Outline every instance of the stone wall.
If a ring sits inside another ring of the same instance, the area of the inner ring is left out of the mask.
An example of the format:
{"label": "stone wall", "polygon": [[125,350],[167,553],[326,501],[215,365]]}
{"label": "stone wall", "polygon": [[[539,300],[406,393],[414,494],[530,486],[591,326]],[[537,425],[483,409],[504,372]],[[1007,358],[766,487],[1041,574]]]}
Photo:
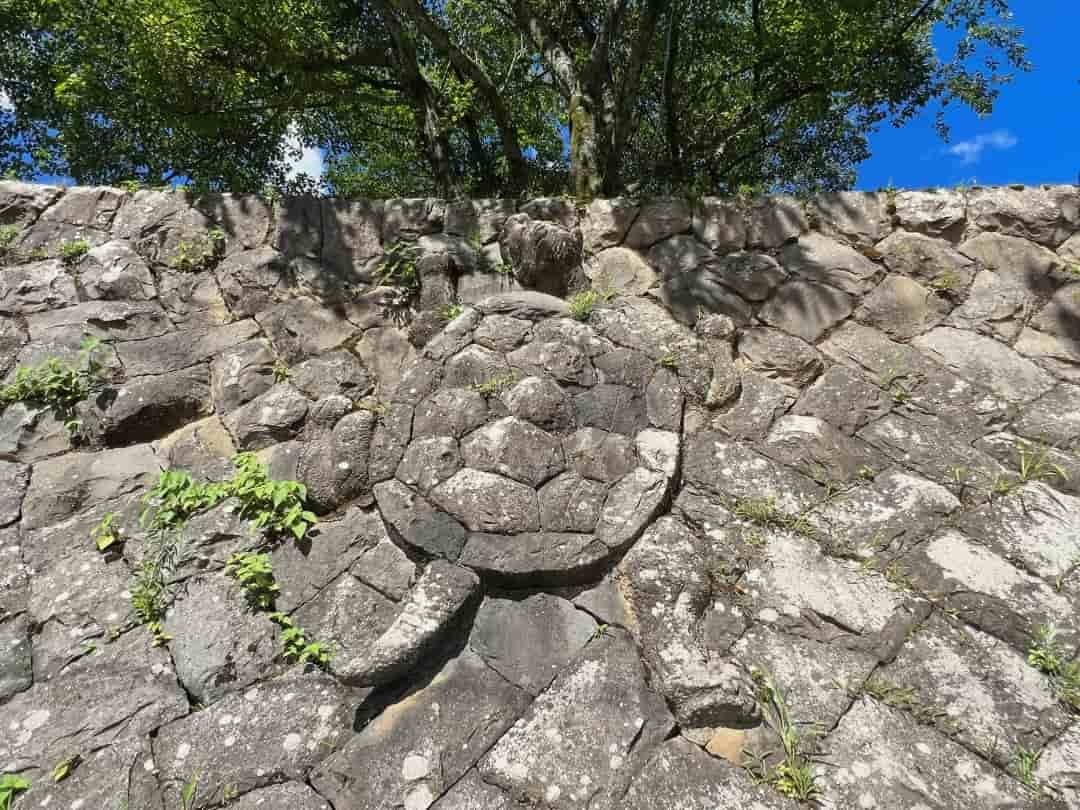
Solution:
{"label": "stone wall", "polygon": [[[200,785],[194,806],[274,810],[671,809],[798,806],[748,773],[744,750],[778,750],[760,685],[767,676],[803,732],[817,791],[826,807],[898,807],[920,795],[949,810],[999,804],[1062,810],[1080,802],[1072,776],[1080,750],[1077,686],[1032,667],[1026,654],[1051,624],[1063,658],[1080,639],[1080,187],[976,188],[960,191],[832,194],[815,199],[596,201],[580,209],[567,199],[355,202],[36,186],[0,183],[0,379],[52,356],[75,363],[84,334],[102,340],[103,385],[76,409],[77,431],[41,403],[15,402],[0,409],[0,770],[32,781],[14,809],[75,806],[170,810],[194,776]],[[320,523],[303,543],[251,529],[230,500],[194,515],[184,528],[159,648],[131,613],[130,585],[155,542],[139,521],[143,496],[165,468],[221,481],[237,450],[256,451],[277,478],[303,481]],[[249,604],[223,568],[233,551],[268,552],[279,588],[274,607],[335,652],[325,671],[285,660],[277,624]],[[89,534],[107,513],[124,534],[102,555]],[[54,782],[52,768],[78,754],[71,776]]]}

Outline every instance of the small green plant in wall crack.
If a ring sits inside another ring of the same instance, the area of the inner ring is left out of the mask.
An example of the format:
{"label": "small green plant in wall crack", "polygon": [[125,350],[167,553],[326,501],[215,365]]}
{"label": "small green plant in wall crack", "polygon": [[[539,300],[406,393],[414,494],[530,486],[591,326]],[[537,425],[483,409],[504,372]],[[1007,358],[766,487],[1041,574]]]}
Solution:
{"label": "small green plant in wall crack", "polygon": [[[786,701],[768,673],[756,669],[750,674],[756,686],[756,698],[765,723],[780,740],[781,750],[762,753],[744,751],[752,763],[748,768],[756,780],[769,784],[784,795],[796,800],[807,802],[815,800],[820,794],[820,789],[816,783],[808,739],[819,735],[818,729],[810,729],[805,732],[800,731],[791,717]],[[781,761],[770,769],[768,765],[769,758],[777,755],[782,756]]]}
{"label": "small green plant in wall crack", "polygon": [[221,228],[212,228],[202,235],[190,240],[185,240],[178,243],[170,261],[170,265],[179,272],[192,273],[212,269],[224,256],[226,240],[226,233]]}
{"label": "small green plant in wall crack", "polygon": [[248,552],[239,552],[232,555],[226,564],[225,573],[234,578],[244,590],[251,605],[263,610],[272,610],[279,587],[275,581],[269,554],[264,553]]}
{"label": "small green plant in wall crack", "polygon": [[1036,629],[1034,639],[1029,649],[1027,660],[1030,665],[1049,677],[1059,698],[1075,712],[1080,712],[1080,659],[1075,658],[1071,660],[1068,655],[1060,646],[1057,640],[1057,630],[1051,625],[1044,625]]}
{"label": "small green plant in wall crack", "polygon": [[[303,539],[318,518],[305,508],[306,486],[296,481],[278,481],[270,478],[268,470],[253,453],[240,453],[232,458],[236,471],[232,479],[220,482],[198,482],[183,470],[163,470],[155,486],[142,498],[145,506],[139,522],[148,532],[148,549],[139,567],[131,592],[133,609],[140,623],[147,625],[158,644],[169,640],[163,629],[164,612],[169,596],[169,581],[173,571],[185,555],[183,528],[189,518],[232,497],[236,499],[238,515],[249,521],[254,529],[262,529]],[[267,559],[264,571],[258,556],[233,558],[230,573],[245,577],[251,584],[273,582]]]}
{"label": "small green plant in wall crack", "polygon": [[17,402],[47,406],[73,432],[79,428],[79,422],[74,417],[75,407],[102,384],[102,370],[96,356],[102,345],[97,338],[87,335],[81,343],[77,365],[73,366],[57,357],[49,357],[37,365],[17,368],[13,382],[0,387],[0,407]]}
{"label": "small green plant in wall crack", "polygon": [[89,252],[91,246],[89,242],[83,239],[64,242],[61,246],[60,252],[62,260],[65,264],[71,265],[76,263],[85,255]]}
{"label": "small green plant in wall crack", "polygon": [[17,793],[29,790],[31,783],[23,777],[17,774],[4,773],[0,775],[0,810],[10,810],[14,798]]}
{"label": "small green plant in wall crack", "polygon": [[116,517],[114,513],[108,511],[91,531],[91,537],[98,551],[104,553],[121,542],[121,536],[122,530],[114,525]]}
{"label": "small green plant in wall crack", "polygon": [[594,290],[586,290],[571,297],[568,301],[569,313],[572,318],[579,321],[587,321],[594,310],[602,299],[600,294]]}
{"label": "small green plant in wall crack", "polygon": [[288,660],[303,664],[310,663],[324,669],[329,666],[332,659],[333,653],[329,646],[318,642],[309,642],[303,629],[295,625],[289,616],[280,612],[275,612],[270,614],[269,618],[281,628],[281,636],[284,655]]}

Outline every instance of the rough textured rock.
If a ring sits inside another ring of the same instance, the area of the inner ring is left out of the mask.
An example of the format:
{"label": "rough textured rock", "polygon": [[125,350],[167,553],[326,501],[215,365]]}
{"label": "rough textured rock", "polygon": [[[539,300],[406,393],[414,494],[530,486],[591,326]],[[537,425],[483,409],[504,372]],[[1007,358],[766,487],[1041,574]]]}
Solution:
{"label": "rough textured rock", "polygon": [[753,327],[743,331],[738,344],[739,355],[754,371],[783,383],[800,387],[809,384],[823,371],[824,366],[820,356],[814,348],[802,340],[775,329],[759,327]]}
{"label": "rough textured rock", "polygon": [[224,698],[204,711],[193,713],[162,728],[152,744],[159,779],[165,787],[166,800],[176,806],[181,791],[194,774],[201,774],[194,808],[213,807],[227,795],[242,794],[284,779],[303,780],[311,768],[327,757],[346,735],[351,714],[346,690],[328,676],[295,670]]}
{"label": "rough textured rock", "polygon": [[904,274],[945,294],[965,290],[970,284],[975,271],[972,260],[958,251],[946,241],[915,232],[905,231],[896,231],[876,245],[875,249],[881,256],[885,264],[891,272]]}
{"label": "rough textured rock", "polygon": [[677,720],[684,729],[718,726],[743,727],[755,725],[759,719],[753,687],[746,672],[721,649],[712,649],[701,641],[699,630],[710,602],[708,577],[705,571],[708,552],[682,522],[663,517],[649,530],[620,563],[616,576],[616,584],[626,600],[631,627],[657,677],[657,687],[667,700]]}
{"label": "rough textured rock", "polygon": [[1052,378],[1033,364],[997,341],[967,332],[947,327],[940,327],[915,340],[914,345],[968,381],[982,385],[1009,402],[1025,403],[1049,391],[1053,386]]}
{"label": "rough textured rock", "polygon": [[938,323],[948,314],[950,305],[917,282],[904,276],[892,274],[884,279],[863,301],[856,314],[857,319],[888,334],[898,340],[907,340],[927,330]]}
{"label": "rough textured rock", "polygon": [[774,808],[778,810],[792,810],[799,805],[754,782],[746,771],[708,755],[692,743],[676,738],[657,747],[642,769],[635,777],[621,805],[629,810],[709,810],[720,807]]}
{"label": "rough textured rock", "polygon": [[916,791],[931,796],[941,807],[985,806],[988,800],[998,807],[1017,806],[1038,806],[1022,784],[998,771],[956,743],[917,723],[903,713],[867,698],[860,698],[825,742],[830,752],[829,763],[816,766],[815,771],[821,781],[824,794],[835,807],[884,806],[898,796]]}
{"label": "rough textured rock", "polygon": [[580,262],[582,244],[580,231],[570,231],[563,227],[547,221],[532,219],[525,213],[513,215],[506,220],[500,240],[502,254],[512,267],[515,276],[525,287],[556,295],[566,294],[572,272]]}
{"label": "rough textured rock", "polygon": [[473,573],[444,561],[436,560],[427,567],[404,600],[397,618],[378,639],[361,649],[350,651],[348,659],[344,655],[334,662],[334,672],[347,683],[363,686],[384,684],[399,678],[412,668],[466,605],[476,592],[479,582]]}
{"label": "rough textured rock", "polygon": [[594,636],[597,626],[593,620],[565,600],[546,594],[539,594],[519,601],[491,598],[484,601],[477,614],[469,640],[469,646],[508,681],[533,695],[540,694]]}
{"label": "rough textured rock", "polygon": [[310,402],[294,388],[286,383],[280,383],[245,405],[229,413],[224,422],[240,449],[249,450],[262,449],[275,443],[288,440],[298,435],[309,410]]}
{"label": "rough textured rock", "polygon": [[692,219],[690,207],[685,200],[672,198],[652,201],[643,205],[626,236],[625,242],[628,247],[639,249],[647,248],[660,241],[676,234],[682,233],[690,228]]}
{"label": "rough textured rock", "polygon": [[465,542],[465,530],[456,520],[433,506],[429,501],[413,492],[410,488],[397,481],[378,483],[373,490],[384,517],[406,544],[428,553],[453,560],[457,559]]}
{"label": "rough textured rock", "polygon": [[[625,790],[637,763],[666,736],[673,723],[661,699],[646,687],[643,668],[630,641],[613,631],[613,636],[592,641],[583,655],[537,698],[519,723],[503,735],[480,762],[479,769],[483,780],[506,790],[515,799],[552,808],[584,807],[595,801],[613,800]],[[587,784],[578,778],[580,774],[590,775]]]}
{"label": "rough textured rock", "polygon": [[806,390],[792,409],[794,414],[818,417],[845,433],[853,434],[866,424],[886,414],[891,409],[891,398],[878,387],[872,384],[864,377],[838,364],[831,367]]}
{"label": "rough textured rock", "polygon": [[840,191],[820,194],[811,199],[807,209],[811,227],[824,234],[856,246],[867,247],[873,246],[889,233],[890,226],[885,195],[879,192]]}
{"label": "rough textured rock", "polygon": [[338,807],[351,807],[360,810],[380,810],[387,807],[426,808],[461,777],[508,728],[528,705],[528,695],[507,682],[473,653],[465,652],[446,664],[426,685],[381,713],[320,765],[312,774],[311,784]]}
{"label": "rough textured rock", "polygon": [[595,288],[602,290],[618,290],[626,294],[642,295],[657,283],[657,274],[637,252],[628,248],[612,247],[601,251],[585,266],[585,272]]}
{"label": "rough textured rock", "polygon": [[150,486],[157,477],[159,469],[155,455],[148,443],[94,453],[75,453],[38,462],[35,466],[22,511],[22,529],[27,531],[55,523],[84,508],[113,500],[122,496],[142,491]]}
{"label": "rough textured rock", "polygon": [[896,194],[893,202],[897,224],[906,230],[934,237],[941,237],[955,243],[961,239],[964,230],[966,214],[964,197],[956,191],[902,191]]}
{"label": "rough textured rock", "polygon": [[810,234],[783,248],[779,256],[781,265],[790,273],[805,280],[821,282],[853,295],[865,294],[873,288],[881,269],[860,253],[851,248],[816,234]]}
{"label": "rough textured rock", "polygon": [[764,454],[822,483],[850,481],[860,475],[873,459],[870,450],[859,441],[849,437],[821,419],[809,416],[790,415],[782,417],[774,424],[761,448]]}
{"label": "rough textured rock", "polygon": [[82,435],[111,446],[151,441],[160,438],[190,422],[208,414],[212,407],[209,371],[205,365],[163,375],[137,378],[121,386],[107,388],[97,394],[82,414]]}
{"label": "rough textured rock", "polygon": [[803,281],[793,281],[782,286],[757,315],[763,322],[797,336],[809,342],[814,342],[824,333],[851,314],[853,307],[851,297],[845,293],[823,284]]}
{"label": "rough textured rock", "polygon": [[151,647],[149,638],[144,634],[129,632],[110,644],[97,645],[97,649],[73,662],[52,678],[39,681],[31,688],[15,695],[5,705],[7,732],[0,743],[0,760],[8,773],[33,769],[45,777],[48,770],[71,752],[109,744],[120,740],[137,738],[187,713],[190,707],[169,666],[167,652]]}
{"label": "rough textured rock", "polygon": [[268,672],[278,653],[277,628],[265,615],[251,611],[240,587],[219,573],[188,581],[166,615],[165,632],[172,637],[169,646],[180,682],[186,691],[202,704],[210,704],[229,692],[249,686]]}
{"label": "rough textured rock", "polygon": [[693,214],[693,228],[695,236],[712,250],[719,254],[724,254],[744,249],[747,237],[745,215],[743,208],[738,202],[719,198],[708,197],[702,199],[695,208]]}
{"label": "rough textured rock", "polygon": [[581,225],[584,242],[584,248],[587,253],[595,253],[606,248],[619,245],[639,212],[639,205],[632,200],[620,198],[607,200],[593,200],[587,207]]}

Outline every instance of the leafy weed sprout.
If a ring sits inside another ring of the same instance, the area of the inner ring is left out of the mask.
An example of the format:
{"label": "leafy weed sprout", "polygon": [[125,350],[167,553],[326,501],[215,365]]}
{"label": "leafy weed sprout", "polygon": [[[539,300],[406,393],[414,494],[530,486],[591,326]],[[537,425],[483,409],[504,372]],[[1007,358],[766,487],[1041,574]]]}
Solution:
{"label": "leafy weed sprout", "polygon": [[254,609],[270,611],[269,618],[281,628],[281,639],[284,655],[288,660],[303,663],[311,663],[323,668],[328,666],[332,657],[332,651],[327,645],[317,642],[309,642],[303,629],[296,626],[288,615],[274,610],[274,601],[280,589],[275,580],[269,554],[253,552],[241,552],[231,555],[224,572],[235,579],[245,592],[249,603]]}
{"label": "leafy weed sprout", "polygon": [[285,658],[302,664],[311,663],[325,669],[331,662],[333,653],[329,646],[318,642],[307,642],[305,631],[293,623],[289,616],[280,612],[273,612],[268,617],[282,628],[282,640]]}
{"label": "leafy weed sprout", "polygon": [[28,790],[31,785],[29,781],[23,777],[16,774],[4,773],[0,775],[0,810],[10,810],[14,798],[17,793]]}
{"label": "leafy weed sprout", "polygon": [[220,261],[224,254],[226,236],[224,231],[219,228],[213,228],[204,235],[191,240],[181,241],[177,246],[170,262],[171,266],[178,271],[186,273],[193,273],[211,269]]}
{"label": "leafy weed sprout", "polygon": [[90,249],[90,243],[82,239],[64,242],[61,246],[60,252],[62,260],[65,264],[70,265],[77,263]]}
{"label": "leafy weed sprout", "polygon": [[[792,719],[785,700],[768,673],[755,669],[751,674],[756,686],[756,698],[765,724],[780,738],[781,750],[762,753],[747,751],[743,752],[755,762],[748,768],[755,779],[771,785],[785,796],[801,801],[814,801],[820,794],[820,788],[816,784],[811,757],[805,736],[812,738],[821,734],[817,729],[812,729],[804,736]],[[767,759],[774,755],[782,755],[781,761],[770,770]]]}
{"label": "leafy weed sprout", "polygon": [[162,472],[157,483],[144,497],[145,508],[140,518],[141,525],[148,530],[150,549],[141,564],[131,591],[133,608],[140,623],[145,624],[154,635],[156,645],[169,640],[163,630],[164,611],[169,592],[168,583],[175,568],[184,555],[182,529],[189,517],[232,497],[237,499],[239,516],[249,521],[253,528],[265,529],[275,534],[290,534],[298,540],[303,539],[318,517],[304,508],[307,492],[305,485],[295,481],[277,481],[270,478],[267,469],[252,452],[236,454],[232,460],[236,471],[232,479],[222,482],[198,483],[184,470],[167,470]]}
{"label": "leafy weed sprout", "polygon": [[439,309],[439,319],[445,323],[448,323],[454,320],[464,312],[464,308],[459,304],[448,304]]}
{"label": "leafy weed sprout", "polygon": [[101,520],[91,531],[90,535],[98,551],[103,553],[121,542],[120,531],[114,524],[116,515],[110,511],[103,516]]}
{"label": "leafy weed sprout", "polygon": [[569,313],[572,318],[579,321],[587,321],[591,314],[602,299],[601,294],[595,290],[586,290],[571,297],[568,301]]}
{"label": "leafy weed sprout", "polygon": [[82,761],[82,756],[76,753],[60,761],[53,769],[52,775],[55,782],[60,782],[67,778],[78,766]]}
{"label": "leafy weed sprout", "polygon": [[280,590],[275,581],[269,554],[253,552],[237,552],[230,557],[225,567],[226,575],[233,577],[244,590],[251,605],[264,610],[272,610],[275,597]]}
{"label": "leafy weed sprout", "polygon": [[47,406],[73,433],[80,425],[74,418],[75,407],[100,385],[102,374],[96,355],[101,345],[97,338],[86,336],[81,344],[78,365],[73,367],[57,357],[49,357],[36,366],[18,368],[12,383],[0,387],[0,405],[4,406],[19,402]]}
{"label": "leafy weed sprout", "polygon": [[1034,639],[1028,653],[1027,660],[1030,665],[1049,676],[1060,699],[1074,710],[1080,712],[1080,659],[1068,660],[1067,654],[1058,646],[1056,629],[1048,624],[1036,629]]}

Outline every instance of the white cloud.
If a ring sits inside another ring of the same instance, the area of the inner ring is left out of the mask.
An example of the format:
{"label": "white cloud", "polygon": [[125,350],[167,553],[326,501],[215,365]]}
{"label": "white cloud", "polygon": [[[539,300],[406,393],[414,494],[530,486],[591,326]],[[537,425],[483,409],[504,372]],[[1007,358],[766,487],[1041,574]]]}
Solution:
{"label": "white cloud", "polygon": [[14,110],[14,106],[11,101],[7,93],[0,89],[0,112],[10,112]]}
{"label": "white cloud", "polygon": [[972,139],[958,142],[947,148],[947,153],[960,158],[961,164],[967,165],[977,163],[981,158],[984,151],[988,149],[1005,150],[1010,149],[1018,143],[1018,139],[1007,130],[1001,129],[989,133],[981,134]]}
{"label": "white cloud", "polygon": [[315,147],[307,147],[302,145],[294,125],[290,125],[289,131],[285,138],[285,146],[292,161],[287,174],[288,179],[292,179],[301,174],[305,174],[320,182],[323,177],[325,166],[323,151]]}

